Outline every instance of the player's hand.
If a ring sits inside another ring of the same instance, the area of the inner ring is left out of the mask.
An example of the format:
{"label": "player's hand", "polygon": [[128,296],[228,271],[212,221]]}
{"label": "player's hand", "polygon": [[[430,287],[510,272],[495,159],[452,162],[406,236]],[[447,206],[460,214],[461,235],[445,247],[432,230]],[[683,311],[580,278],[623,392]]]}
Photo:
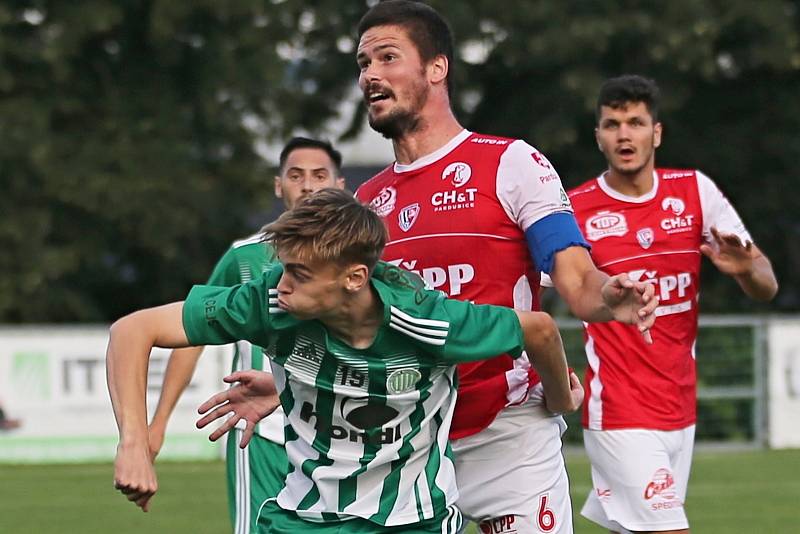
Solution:
{"label": "player's hand", "polygon": [[647,343],[652,345],[652,338],[649,332],[655,321],[655,311],[659,302],[653,284],[645,282],[634,282],[624,273],[609,278],[601,289],[603,300],[611,312],[615,320],[628,324],[635,324]]}
{"label": "player's hand", "polygon": [[165,429],[160,425],[153,423],[148,427],[148,442],[151,461],[154,462],[162,447],[165,437]]}
{"label": "player's hand", "polygon": [[114,487],[123,494],[129,501],[133,502],[145,512],[149,511],[150,500],[158,489],[156,474],[149,453],[148,447],[143,444],[139,446],[127,446],[120,444],[117,448],[117,452],[115,460]]}
{"label": "player's hand", "polygon": [[233,373],[222,380],[228,383],[236,383],[232,387],[211,397],[198,408],[198,413],[204,416],[196,422],[197,428],[202,428],[212,422],[225,416],[231,414],[208,438],[214,442],[235,426],[240,420],[244,420],[246,424],[239,447],[244,448],[249,442],[254,432],[255,424],[273,412],[280,404],[272,375],[263,371],[249,370]]}
{"label": "player's hand", "polygon": [[555,404],[546,394],[544,397],[545,406],[547,410],[554,414],[561,414],[574,412],[581,406],[584,398],[584,389],[578,377],[573,371],[569,371],[569,384],[570,390],[568,398],[563,399],[567,404]]}
{"label": "player's hand", "polygon": [[711,260],[722,273],[732,276],[745,275],[753,271],[753,243],[749,241],[743,243],[737,235],[728,233],[720,233],[714,226],[710,229],[713,240],[713,245],[706,244],[700,245],[700,251]]}

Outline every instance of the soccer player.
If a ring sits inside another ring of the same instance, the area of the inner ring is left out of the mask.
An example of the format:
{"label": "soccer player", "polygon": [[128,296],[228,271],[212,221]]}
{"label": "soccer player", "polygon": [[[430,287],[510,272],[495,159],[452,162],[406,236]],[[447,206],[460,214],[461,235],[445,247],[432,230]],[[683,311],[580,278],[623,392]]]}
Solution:
{"label": "soccer player", "polygon": [[[158,484],[148,454],[145,402],[147,360],[152,346],[176,347],[203,344],[220,344],[242,339],[263,347],[271,361],[286,419],[285,444],[291,467],[280,495],[264,503],[259,514],[259,528],[267,532],[371,532],[382,531],[455,533],[461,518],[455,505],[457,493],[448,435],[456,394],[455,362],[486,358],[502,351],[518,357],[524,347],[541,374],[549,411],[560,412],[575,409],[582,399],[582,389],[573,373],[570,377],[558,330],[549,315],[447,299],[441,291],[427,290],[417,276],[379,261],[387,231],[376,213],[344,191],[328,188],[311,196],[264,229],[281,262],[268,267],[260,278],[235,287],[195,286],[185,301],[140,311],[120,319],[112,326],[107,355],[108,385],[121,436],[115,464],[115,486],[145,511]],[[216,410],[218,417],[233,409],[232,426],[243,414],[227,403]]]}
{"label": "soccer player", "polygon": [[[238,447],[237,432],[231,432],[228,438],[226,459],[229,509],[235,534],[256,533],[258,507],[267,499],[275,497],[281,488],[288,469],[288,461],[283,445],[283,412],[279,411],[258,424],[256,436],[247,448]],[[344,188],[345,183],[341,173],[342,155],[328,142],[296,136],[284,146],[279,157],[279,173],[274,178],[275,197],[282,198],[287,210],[313,192],[329,187]],[[157,408],[149,427],[149,439],[151,454],[154,459],[162,446],[168,421],[178,399],[188,385],[203,349],[203,346],[177,349],[170,355]],[[216,286],[233,286],[259,277],[269,264],[275,260],[269,246],[263,242],[261,233],[235,242],[217,263],[207,283]],[[262,349],[245,341],[236,341],[232,370],[257,369],[270,370],[263,358]]]}
{"label": "soccer player", "polygon": [[[372,204],[388,225],[389,238],[383,258],[391,263],[420,274],[430,286],[446,291],[453,298],[530,310],[538,308],[539,271],[551,273],[556,286],[578,317],[591,322],[615,319],[635,324],[645,335],[654,318],[653,287],[629,281],[625,274],[609,278],[594,267],[557,173],[545,156],[523,141],[473,133],[464,129],[454,117],[450,104],[453,41],[446,21],[430,7],[418,2],[391,0],[375,4],[360,21],[357,61],[360,68],[359,87],[363,92],[371,127],[393,141],[396,162],[361,187],[356,196]],[[460,495],[458,506],[467,517],[479,522],[484,533],[513,529],[521,534],[534,532],[563,533],[573,532],[567,473],[561,451],[562,418],[546,411],[540,379],[526,357],[514,358],[500,352],[495,359],[459,365],[459,395],[451,431]]]}
{"label": "soccer player", "polygon": [[628,75],[607,80],[601,87],[596,108],[596,141],[608,164],[607,171],[569,192],[576,217],[592,247],[591,254],[598,266],[610,275],[625,273],[632,279],[652,284],[660,298],[652,344],[643,343],[635,328],[615,322],[586,325],[587,393],[583,409],[584,442],[592,465],[593,486],[581,514],[613,532],[689,532],[684,506],[694,441],[696,410],[695,342],[697,333],[700,260],[703,254],[722,272],[733,277],[748,297],[763,301],[772,299],[778,288],[769,260],[753,242],[737,213],[712,180],[698,170],[655,168],[655,151],[662,141],[662,126],[658,118],[659,90],[653,81],[640,76]]}

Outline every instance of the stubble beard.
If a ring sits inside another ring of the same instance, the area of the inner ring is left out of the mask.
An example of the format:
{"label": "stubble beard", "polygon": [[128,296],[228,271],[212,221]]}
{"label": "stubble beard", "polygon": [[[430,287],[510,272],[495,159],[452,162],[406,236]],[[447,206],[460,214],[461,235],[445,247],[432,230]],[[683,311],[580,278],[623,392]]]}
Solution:
{"label": "stubble beard", "polygon": [[420,111],[427,101],[429,91],[429,87],[423,83],[418,83],[409,91],[412,96],[412,100],[409,108],[397,108],[391,111],[381,118],[374,117],[368,113],[368,121],[371,128],[386,138],[392,140],[397,139],[420,130],[423,126],[423,122],[420,115]]}

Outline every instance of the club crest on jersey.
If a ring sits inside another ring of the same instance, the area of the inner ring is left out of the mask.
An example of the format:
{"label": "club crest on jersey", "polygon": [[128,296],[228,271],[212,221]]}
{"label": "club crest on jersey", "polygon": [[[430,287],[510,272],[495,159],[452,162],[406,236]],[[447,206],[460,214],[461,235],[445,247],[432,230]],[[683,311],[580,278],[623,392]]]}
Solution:
{"label": "club crest on jersey", "polygon": [[401,209],[398,215],[398,225],[405,233],[413,226],[417,219],[420,212],[420,203],[416,203],[405,207]]}
{"label": "club crest on jersey", "polygon": [[393,211],[395,207],[397,194],[396,190],[393,186],[389,186],[382,189],[378,194],[378,195],[371,200],[369,205],[380,217],[384,217]]}
{"label": "club crest on jersey", "polygon": [[416,385],[422,377],[422,376],[419,370],[411,368],[394,370],[387,378],[387,392],[390,394],[400,394],[413,391]]}
{"label": "club crest on jersey", "polygon": [[470,180],[472,172],[471,168],[468,164],[461,162],[454,162],[447,166],[442,173],[442,180],[450,180],[453,186],[457,188],[462,186]]}
{"label": "club crest on jersey", "polygon": [[620,213],[608,211],[601,211],[589,218],[588,218],[585,225],[586,235],[587,239],[591,241],[597,241],[604,238],[614,236],[624,236],[628,231],[627,222],[624,216]]}
{"label": "club crest on jersey", "polygon": [[643,228],[637,231],[636,235],[638,242],[643,249],[649,249],[654,241],[654,231],[650,228]]}
{"label": "club crest on jersey", "polygon": [[672,211],[673,215],[679,216],[683,213],[685,209],[685,205],[684,201],[678,198],[672,197],[665,197],[662,201],[661,206],[663,211]]}

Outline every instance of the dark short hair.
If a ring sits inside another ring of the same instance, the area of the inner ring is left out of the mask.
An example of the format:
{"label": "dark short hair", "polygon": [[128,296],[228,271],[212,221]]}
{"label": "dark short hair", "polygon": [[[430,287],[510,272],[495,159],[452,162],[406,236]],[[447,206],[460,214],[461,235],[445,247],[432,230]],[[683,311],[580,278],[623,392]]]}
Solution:
{"label": "dark short hair", "polygon": [[305,148],[319,149],[327,153],[334,165],[337,174],[341,174],[342,157],[341,153],[335,149],[330,142],[326,141],[302,137],[294,137],[287,142],[282,150],[279,157],[279,173],[282,173],[287,160],[290,154],[295,150]]}
{"label": "dark short hair", "polygon": [[285,211],[279,218],[262,229],[263,239],[274,247],[276,255],[284,251],[306,259],[333,262],[343,266],[353,263],[363,263],[372,272],[382,254],[388,235],[382,219],[367,205],[362,203],[351,194],[338,188],[326,188],[315,192],[300,201],[293,209]]}
{"label": "dark short hair", "polygon": [[359,40],[366,31],[373,27],[395,25],[405,29],[423,61],[427,63],[439,55],[443,55],[447,58],[449,66],[446,82],[449,95],[452,99],[453,92],[454,48],[452,32],[448,23],[436,10],[424,3],[411,0],[384,0],[372,7],[361,19],[357,28]]}
{"label": "dark short hair", "polygon": [[654,80],[637,75],[628,74],[608,79],[602,84],[599,94],[595,112],[598,122],[601,115],[601,107],[606,106],[617,109],[631,103],[637,103],[641,102],[645,104],[654,122],[658,122],[658,116],[660,96],[660,91]]}

